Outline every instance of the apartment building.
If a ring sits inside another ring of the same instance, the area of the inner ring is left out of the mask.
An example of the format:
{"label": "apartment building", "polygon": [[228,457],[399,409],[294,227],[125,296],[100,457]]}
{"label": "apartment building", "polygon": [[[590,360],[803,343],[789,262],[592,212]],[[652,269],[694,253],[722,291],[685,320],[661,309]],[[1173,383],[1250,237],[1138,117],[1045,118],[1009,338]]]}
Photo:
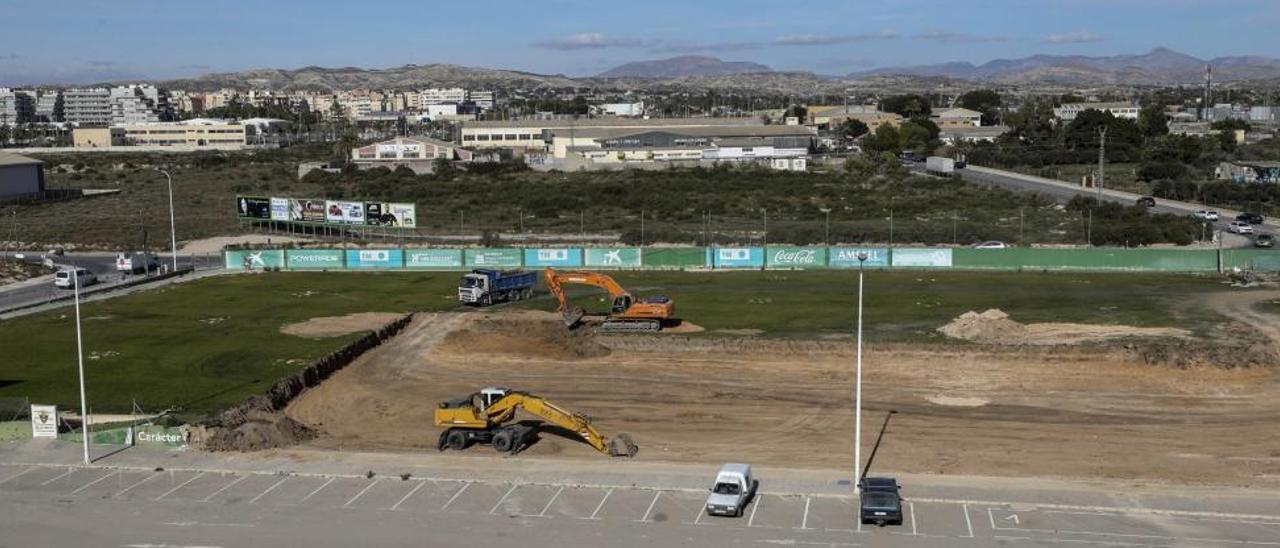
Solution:
{"label": "apartment building", "polygon": [[418,95],[419,103],[418,107],[424,111],[427,105],[449,103],[461,103],[468,100],[468,90],[461,88],[433,88],[419,91]]}
{"label": "apartment building", "polygon": [[61,91],[55,90],[43,90],[38,93],[35,108],[35,117],[37,121],[50,123],[63,121],[63,99]]}
{"label": "apartment building", "polygon": [[1058,107],[1054,108],[1054,116],[1059,120],[1066,122],[1075,120],[1078,114],[1087,110],[1096,110],[1111,113],[1114,117],[1134,120],[1138,118],[1140,107],[1132,103],[1124,102],[1088,102],[1084,103],[1065,103]]}
{"label": "apartment building", "polygon": [[212,119],[192,119],[179,122],[144,123],[123,125],[124,139],[128,145],[157,146],[179,146],[203,148],[238,148],[246,144],[246,127],[243,123]]}
{"label": "apartment building", "polygon": [[34,101],[30,92],[5,88],[0,88],[0,125],[12,125],[31,122],[34,116]]}

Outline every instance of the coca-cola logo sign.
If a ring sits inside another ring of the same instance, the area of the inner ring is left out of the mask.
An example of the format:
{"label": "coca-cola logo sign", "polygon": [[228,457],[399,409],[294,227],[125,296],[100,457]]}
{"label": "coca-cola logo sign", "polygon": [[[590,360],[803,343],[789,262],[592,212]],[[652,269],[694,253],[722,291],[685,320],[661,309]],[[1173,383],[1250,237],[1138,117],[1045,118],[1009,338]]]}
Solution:
{"label": "coca-cola logo sign", "polygon": [[804,249],[798,250],[780,250],[776,251],[772,259],[773,264],[802,265],[817,265],[817,254],[814,250]]}

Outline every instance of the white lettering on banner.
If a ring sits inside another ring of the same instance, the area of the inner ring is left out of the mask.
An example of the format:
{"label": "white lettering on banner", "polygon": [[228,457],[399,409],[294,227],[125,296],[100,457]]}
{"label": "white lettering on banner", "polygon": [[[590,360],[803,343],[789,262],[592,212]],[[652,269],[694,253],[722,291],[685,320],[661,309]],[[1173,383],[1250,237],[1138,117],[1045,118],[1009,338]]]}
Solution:
{"label": "white lettering on banner", "polygon": [[340,256],[336,255],[294,255],[290,258],[295,262],[303,263],[310,262],[336,262],[341,260]]}
{"label": "white lettering on banner", "polygon": [[447,253],[439,253],[422,252],[409,254],[409,265],[426,264],[436,265],[441,264],[446,264],[453,265],[459,262],[457,256]]}
{"label": "white lettering on banner", "polygon": [[58,419],[56,406],[50,405],[40,405],[32,404],[30,412],[31,412],[32,433],[33,438],[56,438]]}
{"label": "white lettering on banner", "polygon": [[854,249],[842,248],[838,250],[835,262],[858,262],[858,253],[866,253],[868,262],[873,263],[883,261],[882,251],[873,249]]}
{"label": "white lettering on banner", "polygon": [[360,250],[358,256],[360,262],[389,262],[389,250]]}
{"label": "white lettering on banner", "polygon": [[798,264],[811,265],[816,264],[816,260],[817,256],[814,250],[796,250],[790,251],[784,250],[780,250],[775,253],[773,260],[774,264]]}
{"label": "white lettering on banner", "polygon": [[537,256],[539,261],[568,261],[568,249],[538,249]]}
{"label": "white lettering on banner", "polygon": [[720,261],[750,260],[750,248],[723,248],[718,250],[718,255]]}
{"label": "white lettering on banner", "polygon": [[183,437],[179,434],[167,432],[155,432],[139,431],[136,435],[136,440],[143,442],[168,443],[181,443],[184,441]]}

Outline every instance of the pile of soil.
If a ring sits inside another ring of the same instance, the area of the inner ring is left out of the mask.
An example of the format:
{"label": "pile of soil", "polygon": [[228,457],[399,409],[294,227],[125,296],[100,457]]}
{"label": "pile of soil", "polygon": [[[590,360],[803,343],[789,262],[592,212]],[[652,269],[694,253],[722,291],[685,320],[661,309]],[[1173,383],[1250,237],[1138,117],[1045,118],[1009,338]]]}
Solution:
{"label": "pile of soil", "polygon": [[1190,339],[1190,331],[1176,328],[1137,327],[1121,325],[1102,325],[1071,323],[1043,323],[1023,324],[1009,318],[1008,314],[998,309],[989,309],[981,313],[969,311],[936,330],[949,337],[987,344],[1006,345],[1068,345],[1103,342],[1121,338],[1146,337]]}
{"label": "pile of soil", "polygon": [[254,413],[240,424],[232,428],[219,427],[207,429],[199,436],[193,435],[193,442],[209,451],[238,451],[243,452],[288,447],[316,438],[317,433],[282,413]]}
{"label": "pile of soil", "polygon": [[280,329],[281,333],[300,337],[313,338],[325,338],[346,335],[352,333],[376,330],[400,318],[402,314],[392,313],[354,313],[345,316],[312,318],[307,321],[283,325]]}
{"label": "pile of soil", "polygon": [[439,351],[458,354],[505,354],[559,360],[577,360],[607,356],[610,352],[609,348],[599,343],[588,329],[568,330],[556,314],[536,312],[526,312],[517,314],[488,315],[469,321],[465,327],[448,333],[439,347]]}

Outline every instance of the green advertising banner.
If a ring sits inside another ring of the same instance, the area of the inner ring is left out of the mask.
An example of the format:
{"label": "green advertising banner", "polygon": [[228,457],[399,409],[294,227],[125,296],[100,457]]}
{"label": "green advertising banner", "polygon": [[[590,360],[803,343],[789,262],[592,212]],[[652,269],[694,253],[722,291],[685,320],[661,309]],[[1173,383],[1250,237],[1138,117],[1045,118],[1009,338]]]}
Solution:
{"label": "green advertising banner", "polygon": [[155,445],[173,447],[185,447],[187,444],[187,438],[186,433],[182,427],[168,427],[148,425],[134,427],[134,441],[135,445]]}
{"label": "green advertising banner", "polygon": [[224,255],[225,259],[225,269],[230,270],[250,270],[259,271],[269,269],[279,269],[285,267],[285,254],[283,250],[277,249],[273,250],[244,250],[226,251]]}
{"label": "green advertising banner", "polygon": [[517,268],[522,266],[522,250],[513,248],[502,248],[498,249],[465,249],[465,266],[475,268]]}
{"label": "green advertising banner", "polygon": [[1104,248],[1074,249],[1030,248],[984,249],[956,248],[953,252],[953,264],[955,268],[966,269],[1067,271],[1118,271],[1211,272],[1217,269],[1217,250],[1137,249],[1108,249]]}
{"label": "green advertising banner", "polygon": [[696,248],[644,248],[642,254],[642,265],[647,268],[667,268],[672,269],[681,268],[707,268],[707,255],[706,248],[698,247]]}
{"label": "green advertising banner", "polygon": [[288,269],[294,270],[317,269],[342,269],[345,265],[342,250],[333,250],[297,249],[286,251],[286,265]]}
{"label": "green advertising banner", "polygon": [[791,269],[810,269],[827,268],[827,248],[823,247],[768,247],[765,254],[766,268]]}
{"label": "green advertising banner", "polygon": [[588,267],[615,268],[638,268],[642,266],[642,254],[640,248],[589,248],[584,250],[584,264]]}
{"label": "green advertising banner", "polygon": [[[131,441],[129,427],[121,427],[99,430],[93,430],[91,425],[90,432],[90,444],[95,445],[128,445]],[[83,436],[81,432],[67,432],[59,434],[59,439],[66,441],[79,442],[83,441]]]}
{"label": "green advertising banner", "polygon": [[413,269],[461,269],[463,265],[463,252],[459,249],[405,249],[405,267]]}
{"label": "green advertising banner", "polygon": [[1257,249],[1223,249],[1222,254],[1222,266],[1224,270],[1230,270],[1236,268],[1275,272],[1280,270],[1280,251]]}

